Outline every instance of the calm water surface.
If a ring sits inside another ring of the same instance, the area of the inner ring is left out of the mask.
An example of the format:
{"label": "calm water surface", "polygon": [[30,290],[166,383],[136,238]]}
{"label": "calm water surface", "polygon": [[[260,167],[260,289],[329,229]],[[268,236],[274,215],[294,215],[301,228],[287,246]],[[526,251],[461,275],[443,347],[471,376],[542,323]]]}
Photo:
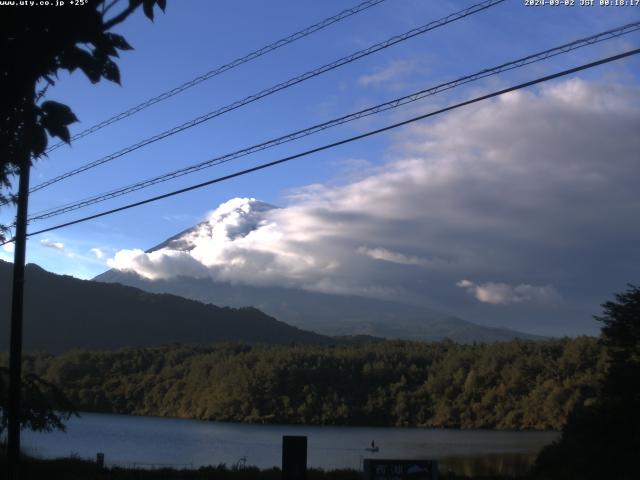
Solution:
{"label": "calm water surface", "polygon": [[[327,469],[338,468],[359,468],[364,457],[447,459],[457,470],[488,462],[496,468],[507,469],[528,462],[540,448],[552,442],[558,435],[554,432],[527,432],[402,428],[292,426],[280,425],[248,425],[165,418],[83,413],[80,419],[71,419],[67,425],[67,432],[39,433],[23,432],[23,445],[26,451],[42,457],[58,457],[74,455],[84,458],[95,458],[96,452],[104,452],[106,464],[112,465],[150,467],[166,464],[178,467],[196,467],[223,463],[234,466],[241,458],[246,458],[246,464],[265,468],[280,465],[282,435],[306,435],[308,439],[308,466]],[[380,451],[372,454],[364,450],[374,439]]]}

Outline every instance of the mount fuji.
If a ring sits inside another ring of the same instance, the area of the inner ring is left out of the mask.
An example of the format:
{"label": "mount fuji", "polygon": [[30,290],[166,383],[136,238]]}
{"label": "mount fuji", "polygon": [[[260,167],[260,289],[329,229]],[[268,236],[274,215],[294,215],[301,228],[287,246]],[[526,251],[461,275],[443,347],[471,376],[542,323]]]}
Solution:
{"label": "mount fuji", "polygon": [[230,307],[254,307],[279,320],[293,326],[325,335],[340,336],[368,335],[377,337],[423,341],[434,341],[447,338],[460,343],[501,341],[515,338],[532,339],[539,337],[509,329],[482,326],[432,308],[347,292],[323,291],[304,281],[316,271],[330,268],[300,250],[283,248],[282,234],[279,228],[278,208],[257,200],[236,198],[220,206],[204,221],[167,239],[145,252],[138,250],[120,251],[110,263],[112,269],[95,277],[94,281],[127,285],[153,293],[169,293],[201,302]]}

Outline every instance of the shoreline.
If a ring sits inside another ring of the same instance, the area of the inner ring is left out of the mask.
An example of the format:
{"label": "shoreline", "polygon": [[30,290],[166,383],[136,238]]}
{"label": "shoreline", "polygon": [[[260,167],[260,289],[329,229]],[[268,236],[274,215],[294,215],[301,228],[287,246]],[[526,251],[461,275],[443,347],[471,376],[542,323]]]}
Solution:
{"label": "shoreline", "polygon": [[376,425],[354,424],[308,424],[275,422],[277,423],[257,422],[246,421],[244,422],[237,422],[225,420],[215,420],[203,419],[195,417],[181,417],[127,413],[100,411],[78,411],[78,415],[82,416],[83,414],[96,415],[111,415],[128,417],[187,421],[212,423],[222,425],[256,427],[262,426],[269,427],[284,427],[288,428],[295,427],[333,428],[392,429],[421,430],[451,431],[472,432],[499,432],[522,433],[539,433],[560,434],[562,430],[542,429],[472,428],[462,427],[440,426],[404,425]]}

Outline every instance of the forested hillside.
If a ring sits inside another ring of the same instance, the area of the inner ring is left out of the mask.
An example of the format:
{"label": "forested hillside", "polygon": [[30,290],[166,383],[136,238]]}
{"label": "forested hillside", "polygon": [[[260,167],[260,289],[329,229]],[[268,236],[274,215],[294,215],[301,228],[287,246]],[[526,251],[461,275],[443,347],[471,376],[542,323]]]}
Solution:
{"label": "forested hillside", "polygon": [[[113,349],[129,346],[145,346],[171,343],[208,344],[214,342],[234,341],[250,343],[286,344],[291,343],[329,344],[336,340],[296,328],[279,321],[254,308],[227,308],[202,303],[167,294],[153,294],[131,287],[82,280],[68,276],[50,273],[33,264],[28,264],[25,273],[28,286],[25,290],[24,327],[24,349],[32,351],[45,351],[56,353],[78,348],[93,349]],[[12,264],[0,260],[0,331],[9,332]],[[8,336],[0,336],[0,351],[8,350]]]}
{"label": "forested hillside", "polygon": [[560,429],[574,405],[590,403],[596,395],[596,382],[605,374],[604,352],[594,337],[542,341],[517,341],[477,345],[461,345],[446,341],[428,344],[392,341],[345,346],[258,346],[224,344],[208,347],[167,346],[148,348],[130,348],[112,352],[71,352],[56,356],[38,354],[27,357],[26,368],[59,385],[77,405],[79,410],[245,422],[352,425],[380,425],[512,429]]}

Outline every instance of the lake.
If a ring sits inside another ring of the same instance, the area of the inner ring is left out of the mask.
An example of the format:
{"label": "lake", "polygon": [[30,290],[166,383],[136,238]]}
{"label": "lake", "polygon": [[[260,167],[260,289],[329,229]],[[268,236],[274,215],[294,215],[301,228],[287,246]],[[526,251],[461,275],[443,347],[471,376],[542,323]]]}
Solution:
{"label": "lake", "polygon": [[[66,432],[38,433],[23,431],[22,442],[24,450],[32,454],[46,458],[70,456],[95,459],[96,452],[104,452],[106,465],[135,466],[142,468],[152,468],[165,465],[186,468],[224,463],[229,466],[240,464],[253,465],[263,468],[280,466],[282,435],[306,435],[308,439],[308,466],[327,469],[342,468],[360,469],[363,458],[410,458],[439,459],[442,466],[466,474],[493,473],[515,474],[526,468],[540,448],[557,438],[557,432],[528,432],[444,429],[268,425],[249,425],[168,418],[82,413],[80,418],[69,419]],[[365,451],[372,440],[380,447],[376,454]]]}

